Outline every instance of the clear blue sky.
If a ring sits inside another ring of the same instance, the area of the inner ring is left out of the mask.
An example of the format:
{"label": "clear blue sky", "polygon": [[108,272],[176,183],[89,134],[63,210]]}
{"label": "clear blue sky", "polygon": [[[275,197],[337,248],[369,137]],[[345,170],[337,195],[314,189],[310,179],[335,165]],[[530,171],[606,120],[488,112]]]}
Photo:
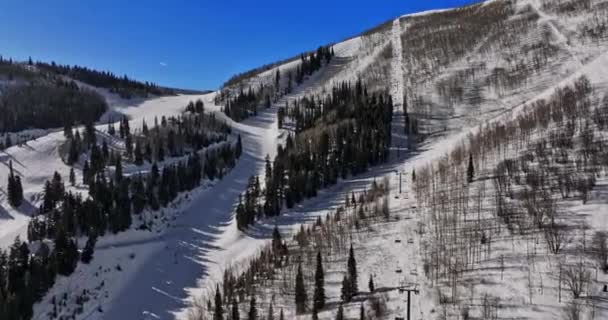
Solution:
{"label": "clear blue sky", "polygon": [[0,10],[0,54],[23,61],[30,55],[34,60],[53,61],[64,64],[77,64],[110,71],[168,86],[197,89],[214,89],[233,74],[349,37],[398,15],[430,9],[453,7],[474,2],[475,0],[308,0],[301,1],[253,0],[184,0],[164,1],[150,0],[142,1],[120,0],[55,0],[51,1],[3,0]]}

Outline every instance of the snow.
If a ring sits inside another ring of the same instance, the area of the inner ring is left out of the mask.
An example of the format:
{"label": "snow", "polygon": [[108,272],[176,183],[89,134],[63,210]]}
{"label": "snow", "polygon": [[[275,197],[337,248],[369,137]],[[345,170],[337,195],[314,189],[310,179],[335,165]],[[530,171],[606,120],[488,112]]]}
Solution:
{"label": "snow", "polygon": [[[79,265],[75,275],[60,279],[49,294],[35,308],[36,319],[44,319],[51,306],[50,297],[89,289],[93,296],[77,319],[187,319],[189,307],[200,297],[210,292],[228,266],[245,264],[268,240],[275,224],[286,236],[341,204],[346,194],[365,188],[375,179],[388,175],[391,183],[390,213],[398,220],[376,225],[368,237],[354,244],[359,257],[360,287],[366,288],[368,274],[374,274],[377,287],[387,288],[388,304],[391,316],[404,316],[404,297],[391,289],[400,284],[416,284],[421,293],[413,297],[413,319],[428,319],[437,317],[440,311],[436,288],[424,276],[422,259],[425,236],[418,232],[424,219],[414,207],[416,203],[411,188],[411,171],[443,157],[454,147],[465,142],[468,134],[476,132],[484,121],[507,121],[516,117],[530,101],[549,97],[557,87],[568,84],[581,75],[588,76],[595,88],[608,88],[608,53],[604,47],[581,47],[570,43],[568,35],[570,24],[557,17],[540,11],[538,1],[520,1],[519,6],[531,5],[540,13],[538,24],[548,27],[554,37],[554,43],[567,53],[568,59],[549,72],[534,76],[536,84],[504,97],[489,92],[476,111],[457,105],[447,119],[444,132],[428,137],[424,143],[413,146],[403,134],[403,116],[401,108],[409,70],[404,70],[401,36],[407,29],[407,18],[442,11],[438,10],[403,16],[395,20],[390,32],[355,38],[334,45],[336,57],[329,65],[316,73],[292,94],[283,98],[271,108],[241,123],[234,123],[223,115],[213,101],[216,93],[204,95],[183,95],[142,100],[122,100],[105,92],[99,92],[111,103],[111,115],[128,115],[132,128],[140,128],[143,119],[150,125],[154,118],[179,114],[190,100],[202,99],[207,110],[226,120],[243,139],[244,153],[234,169],[220,181],[216,181],[184,195],[166,212],[168,225],[153,232],[132,230],[115,236],[100,238],[92,265]],[[343,181],[277,218],[262,221],[246,233],[237,232],[233,215],[234,207],[250,176],[263,173],[263,161],[267,153],[272,157],[286,133],[277,129],[276,108],[307,94],[321,94],[336,82],[356,80],[367,67],[374,63],[389,43],[394,51],[389,86],[395,105],[391,161],[361,176]],[[9,207],[0,193],[0,247],[6,247],[18,235],[24,236],[29,216],[39,203],[43,184],[56,171],[66,178],[70,169],[59,159],[58,149],[64,140],[62,132],[48,132],[33,140],[0,153],[0,181],[7,181],[8,161],[12,160],[17,173],[22,176],[27,203],[17,211]],[[586,205],[574,206],[572,210],[586,216],[590,226],[608,231],[608,221],[600,213],[606,210],[606,181],[600,181],[592,200]],[[525,305],[527,273],[516,269],[504,274],[507,280],[502,287],[503,301]],[[559,311],[546,295],[536,299],[537,311],[509,307],[509,317],[556,318]],[[451,76],[471,63],[466,57],[452,65],[438,78]],[[246,81],[251,85],[273,80],[275,68]],[[527,241],[495,247],[506,255],[515,248],[525,248]],[[435,102],[439,100],[434,87],[422,87],[420,94]],[[281,72],[295,68],[297,60],[279,66]],[[347,305],[347,314],[355,315],[359,304]],[[399,178],[396,172],[402,173],[404,193],[398,194]],[[326,289],[335,298],[339,288],[335,283]],[[97,130],[104,131],[107,115],[100,122]],[[331,319],[331,312],[323,312],[320,319]],[[489,67],[500,64],[498,60],[488,60]],[[497,274],[483,275],[495,281]],[[537,268],[549,268],[540,261]],[[547,276],[542,269],[536,275]],[[483,290],[497,290],[488,285]]]}

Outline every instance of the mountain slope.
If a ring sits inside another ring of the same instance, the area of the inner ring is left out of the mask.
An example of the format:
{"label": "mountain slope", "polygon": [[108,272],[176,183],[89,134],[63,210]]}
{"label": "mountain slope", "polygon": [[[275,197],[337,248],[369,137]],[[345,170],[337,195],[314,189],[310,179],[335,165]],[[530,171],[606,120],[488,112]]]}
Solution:
{"label": "mountain slope", "polygon": [[[467,158],[473,136],[494,125],[512,123],[532,109],[534,101],[550,99],[556,89],[570,85],[584,74],[600,99],[608,87],[608,36],[606,29],[606,1],[521,0],[488,2],[459,9],[436,11],[401,17],[366,34],[332,45],[336,57],[291,91],[272,102],[271,108],[261,110],[258,115],[239,124],[224,116],[221,94],[235,94],[239,89],[274,84],[277,68],[284,75],[297,69],[299,60],[283,62],[233,79],[224,92],[158,98],[114,108],[131,117],[131,127],[138,128],[143,120],[180,113],[189,100],[203,99],[207,111],[228,122],[243,137],[244,155],[225,179],[181,196],[167,211],[171,221],[158,234],[134,230],[100,239],[92,265],[79,265],[73,276],[61,278],[35,309],[35,318],[45,318],[53,309],[52,297],[67,297],[60,314],[71,315],[83,290],[88,294],[77,319],[203,319],[210,315],[207,305],[215,293],[216,284],[224,285],[226,269],[238,276],[269,243],[275,225],[291,248],[299,247],[290,237],[298,233],[301,225],[309,226],[346,205],[344,199],[386,178],[390,189],[390,222],[379,218],[360,219],[365,227],[355,227],[359,212],[347,206],[342,226],[350,236],[341,240],[353,244],[358,261],[360,296],[343,307],[350,318],[358,317],[360,303],[370,312],[382,299],[385,311],[378,319],[405,315],[400,287],[418,288],[420,295],[414,297],[412,311],[415,319],[442,319],[464,317],[464,311],[474,317],[490,319],[494,313],[501,318],[559,319],[567,300],[556,302],[556,281],[547,277],[556,272],[554,259],[538,254],[532,259],[547,259],[531,271],[509,245],[539,249],[543,233],[529,233],[530,241],[501,231],[483,234],[471,225],[474,218],[448,214],[457,210],[446,205],[438,209],[423,198],[438,191],[417,186],[430,176],[440,176],[443,169],[464,178],[467,165],[444,165],[444,159]],[[264,157],[275,155],[278,145],[284,145],[291,129],[278,129],[277,111],[304,97],[320,97],[340,82],[362,80],[370,91],[387,90],[394,99],[390,161],[359,176],[345,179],[276,218],[259,220],[248,232],[238,232],[233,211],[252,174],[264,175]],[[43,184],[56,170],[66,177],[69,169],[58,157],[58,147],[65,138],[57,131],[22,146],[14,146],[2,154],[5,164],[10,158],[24,182],[25,197],[36,205],[40,199]],[[313,254],[319,249],[325,256],[328,305],[318,316],[322,319],[332,319],[341,301],[340,292],[347,251],[316,244],[302,251],[311,255],[304,263],[308,288],[312,287]],[[296,318],[290,285],[259,279],[254,281],[260,314],[266,314],[270,304],[284,311],[286,318]],[[473,236],[471,241],[491,241],[476,253],[479,261],[458,273],[460,257],[450,251],[445,239],[466,240],[440,228],[439,223],[460,223]],[[605,212],[604,176],[590,206],[572,209],[589,215],[588,229],[607,232],[606,218],[596,212]],[[6,213],[15,219],[0,220],[0,241],[6,246],[16,234],[22,234],[32,209]],[[471,212],[475,196],[484,190],[489,195],[484,204],[488,213],[493,211],[491,182],[471,183]],[[496,163],[476,159],[479,180],[490,179]],[[291,263],[277,271],[290,284],[295,274],[295,255]],[[493,270],[500,268],[498,252],[513,259],[504,275]],[[605,302],[592,299],[597,319],[605,315]],[[368,277],[372,275],[378,292],[372,294],[366,289]],[[240,301],[241,315],[247,312],[249,296]],[[7,180],[7,169],[1,169],[0,181]],[[492,226],[503,222],[487,219]],[[446,190],[457,190],[456,183]],[[597,287],[604,277],[598,275]],[[433,220],[436,215],[446,219]]]}

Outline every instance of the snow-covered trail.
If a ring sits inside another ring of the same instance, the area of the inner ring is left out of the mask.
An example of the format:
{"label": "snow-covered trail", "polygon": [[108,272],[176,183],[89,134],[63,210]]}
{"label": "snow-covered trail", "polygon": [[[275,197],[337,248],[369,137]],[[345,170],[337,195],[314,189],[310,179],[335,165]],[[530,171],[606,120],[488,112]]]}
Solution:
{"label": "snow-covered trail", "polygon": [[391,92],[394,104],[400,107],[403,105],[404,94],[404,88],[403,55],[401,35],[403,33],[401,25],[400,18],[396,18],[393,22],[391,38],[393,53],[393,63],[391,75]]}

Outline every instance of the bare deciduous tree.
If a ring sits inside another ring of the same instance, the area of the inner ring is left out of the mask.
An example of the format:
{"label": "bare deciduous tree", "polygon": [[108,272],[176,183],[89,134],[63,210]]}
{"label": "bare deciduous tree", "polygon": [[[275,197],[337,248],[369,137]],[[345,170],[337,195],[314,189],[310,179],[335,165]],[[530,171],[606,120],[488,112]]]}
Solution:
{"label": "bare deciduous tree", "polygon": [[594,234],[592,242],[592,251],[595,258],[604,272],[608,272],[608,232],[603,231],[599,231]]}
{"label": "bare deciduous tree", "polygon": [[587,270],[582,262],[580,262],[575,265],[565,268],[564,273],[564,281],[565,283],[572,293],[575,299],[579,298],[590,281],[591,273]]}

